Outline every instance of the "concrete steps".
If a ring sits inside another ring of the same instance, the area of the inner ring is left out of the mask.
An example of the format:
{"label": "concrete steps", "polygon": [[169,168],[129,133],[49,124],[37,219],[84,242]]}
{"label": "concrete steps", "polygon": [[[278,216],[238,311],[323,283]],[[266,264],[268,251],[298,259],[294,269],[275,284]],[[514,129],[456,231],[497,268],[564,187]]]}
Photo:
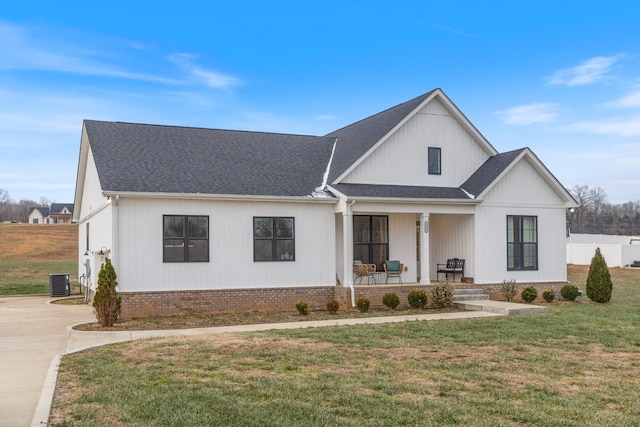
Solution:
{"label": "concrete steps", "polygon": [[482,289],[455,289],[453,299],[454,302],[470,301],[485,300],[489,300],[489,295],[485,294]]}
{"label": "concrete steps", "polygon": [[540,314],[548,312],[548,308],[544,306],[540,306],[520,303],[516,303],[501,301],[495,301],[489,300],[489,296],[481,289],[456,289],[454,292],[454,299],[453,306],[459,309],[469,311],[480,311],[504,315]]}

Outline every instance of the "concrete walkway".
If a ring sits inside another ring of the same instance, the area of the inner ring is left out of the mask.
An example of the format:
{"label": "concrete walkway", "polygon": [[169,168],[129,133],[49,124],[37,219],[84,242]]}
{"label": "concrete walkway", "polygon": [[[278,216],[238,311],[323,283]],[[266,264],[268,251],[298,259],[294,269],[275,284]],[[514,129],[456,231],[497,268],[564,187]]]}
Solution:
{"label": "concrete walkway", "polygon": [[61,355],[67,354],[98,346],[120,342],[157,337],[184,336],[237,332],[363,324],[375,324],[425,320],[458,319],[501,316],[505,314],[479,311],[350,319],[340,319],[252,325],[245,325],[177,330],[90,332],[72,330],[71,325],[96,321],[90,305],[70,305],[50,304],[51,297],[9,297],[0,299],[0,427],[42,426],[47,424],[57,378],[57,373]]}

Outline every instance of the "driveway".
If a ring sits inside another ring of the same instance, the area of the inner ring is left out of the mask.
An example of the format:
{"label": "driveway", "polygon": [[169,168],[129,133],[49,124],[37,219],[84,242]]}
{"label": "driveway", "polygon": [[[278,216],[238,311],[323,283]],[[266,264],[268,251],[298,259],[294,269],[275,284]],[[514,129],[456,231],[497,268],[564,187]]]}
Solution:
{"label": "driveway", "polygon": [[52,360],[59,355],[65,353],[69,334],[68,326],[75,324],[95,321],[92,307],[88,305],[69,305],[49,304],[52,298],[40,296],[0,297],[0,427],[23,427],[31,424]]}

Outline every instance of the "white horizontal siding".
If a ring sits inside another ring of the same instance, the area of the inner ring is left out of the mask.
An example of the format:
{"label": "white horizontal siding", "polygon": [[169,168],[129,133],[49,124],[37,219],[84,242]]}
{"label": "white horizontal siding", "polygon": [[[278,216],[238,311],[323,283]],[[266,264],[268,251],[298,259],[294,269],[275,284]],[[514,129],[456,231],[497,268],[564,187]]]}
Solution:
{"label": "white horizontal siding", "polygon": [[[335,285],[335,225],[332,204],[245,202],[121,198],[119,204],[120,291],[150,291],[249,288]],[[162,215],[209,215],[209,229],[210,261],[205,263],[163,263]],[[253,216],[289,216],[295,218],[295,262],[253,262]]]}
{"label": "white horizontal siding", "polygon": [[[355,183],[454,187],[458,186],[468,178],[488,157],[480,144],[446,109],[439,100],[434,99],[393,134],[345,178],[342,182]],[[442,175],[428,175],[428,147],[441,147]]]}

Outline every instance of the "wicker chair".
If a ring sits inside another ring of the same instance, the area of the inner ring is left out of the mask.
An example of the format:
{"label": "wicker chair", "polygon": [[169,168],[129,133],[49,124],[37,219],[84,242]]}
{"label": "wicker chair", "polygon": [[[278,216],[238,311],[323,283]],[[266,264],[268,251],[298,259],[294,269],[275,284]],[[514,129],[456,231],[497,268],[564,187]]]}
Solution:
{"label": "wicker chair", "polygon": [[372,277],[375,285],[375,277],[376,267],[374,264],[370,264],[354,263],[353,266],[353,271],[355,275],[355,281],[356,283],[359,279],[362,283],[362,277],[367,277],[368,284],[370,284]]}

